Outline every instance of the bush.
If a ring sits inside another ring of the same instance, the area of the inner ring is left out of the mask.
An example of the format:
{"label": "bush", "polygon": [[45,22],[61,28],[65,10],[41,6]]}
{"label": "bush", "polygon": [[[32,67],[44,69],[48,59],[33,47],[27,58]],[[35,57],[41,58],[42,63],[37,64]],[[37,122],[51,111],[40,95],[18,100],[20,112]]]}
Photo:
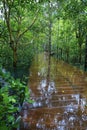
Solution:
{"label": "bush", "polygon": [[11,130],[12,127],[16,127],[18,124],[21,118],[19,114],[20,110],[21,112],[21,107],[25,99],[26,101],[26,99],[30,102],[32,101],[29,98],[29,91],[25,84],[20,82],[20,80],[18,79],[15,80],[13,77],[11,77],[10,73],[7,73],[1,66],[0,68],[0,130]]}

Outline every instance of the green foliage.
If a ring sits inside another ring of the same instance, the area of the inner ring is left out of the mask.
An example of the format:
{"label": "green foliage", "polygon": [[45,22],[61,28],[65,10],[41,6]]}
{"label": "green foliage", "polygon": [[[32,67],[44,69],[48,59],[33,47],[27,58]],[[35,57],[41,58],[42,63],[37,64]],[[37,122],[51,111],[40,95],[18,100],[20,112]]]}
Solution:
{"label": "green foliage", "polygon": [[11,48],[8,46],[9,45],[3,42],[3,44],[0,44],[0,65],[4,66],[5,68],[9,67],[10,69],[12,66],[13,58],[12,53],[13,55]]}
{"label": "green foliage", "polygon": [[[74,63],[79,61],[80,64],[80,56],[81,58],[81,63],[85,64],[84,63],[85,51],[85,44],[87,32],[87,4],[86,0],[53,0],[49,1],[45,0],[27,0],[16,1],[18,0],[10,1],[6,0],[4,2],[1,0],[3,4],[5,2],[6,6],[7,7],[8,7],[7,13],[8,15],[8,19],[6,20],[7,17],[4,17],[5,21],[0,19],[1,26],[0,30],[1,34],[0,49],[1,54],[0,55],[0,61],[2,65],[6,66],[6,67],[10,65],[11,66],[13,65],[13,61],[17,58],[17,63],[18,67],[27,67],[31,64],[33,57],[34,54],[40,52],[44,50],[44,48],[48,49],[49,36],[50,36],[51,48],[52,51],[55,51],[55,53],[60,53],[56,55],[61,55],[61,51],[58,52],[58,48],[63,51],[63,55],[59,57],[66,61],[67,57],[69,57],[69,61]],[[14,49],[12,48],[16,48],[17,52],[17,56],[15,59],[13,56]],[[49,30],[49,26],[51,22],[51,35],[50,35]],[[5,22],[8,21],[10,26],[10,31],[9,31],[8,27],[9,28],[8,24]],[[12,46],[10,46],[10,42],[12,42]]]}
{"label": "green foliage", "polygon": [[[32,62],[34,54],[33,47],[31,44],[26,42],[25,44],[21,43],[23,44],[20,44],[20,46],[18,50],[18,66],[24,68],[22,67],[27,68],[28,67],[29,68]],[[26,40],[25,39],[25,41],[26,41]]]}
{"label": "green foliage", "polygon": [[16,80],[12,77],[11,77],[10,73],[5,72],[5,71],[1,66],[0,68],[0,130],[8,130],[13,127],[17,127],[19,122],[21,119],[20,115],[19,114],[20,110],[21,112],[21,107],[23,103],[23,101],[27,99],[27,101],[32,102],[29,98],[29,91],[27,87],[26,85],[25,87],[24,83],[21,83],[19,79]]}
{"label": "green foliage", "polygon": [[[34,54],[33,47],[29,42],[28,44],[26,40],[24,41],[27,43],[24,43],[20,44],[20,48],[19,46],[17,55],[18,59],[18,68],[21,69],[21,67],[27,69],[27,66],[29,68],[31,64]],[[11,71],[13,67],[12,68],[13,64],[13,53],[11,49],[8,45],[9,44],[4,43],[6,44],[0,44],[0,65],[4,66],[6,69]]]}

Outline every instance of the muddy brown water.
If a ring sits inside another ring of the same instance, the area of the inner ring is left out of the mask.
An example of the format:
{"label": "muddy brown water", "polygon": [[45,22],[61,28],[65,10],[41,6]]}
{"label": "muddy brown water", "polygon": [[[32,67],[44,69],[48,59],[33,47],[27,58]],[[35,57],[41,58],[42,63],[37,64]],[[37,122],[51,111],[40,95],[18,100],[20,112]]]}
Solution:
{"label": "muddy brown water", "polygon": [[34,61],[31,67],[30,72],[29,82],[30,94],[32,100],[33,98],[34,102],[33,104],[24,103],[22,114],[21,130],[87,130],[87,108],[85,107],[87,103],[87,74],[84,72],[62,61],[59,61],[52,57],[47,56],[47,54],[41,54],[37,56],[36,56]]}

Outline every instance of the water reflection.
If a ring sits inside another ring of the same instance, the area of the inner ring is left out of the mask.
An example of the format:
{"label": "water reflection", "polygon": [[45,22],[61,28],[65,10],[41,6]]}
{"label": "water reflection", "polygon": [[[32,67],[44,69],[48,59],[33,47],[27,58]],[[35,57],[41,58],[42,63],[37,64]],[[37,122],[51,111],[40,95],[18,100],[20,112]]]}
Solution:
{"label": "water reflection", "polygon": [[41,55],[38,55],[39,60],[35,60],[31,68],[31,72],[29,85],[31,90],[31,97],[34,101],[34,103],[32,104],[24,103],[23,109],[22,112],[23,122],[22,120],[21,130],[87,130],[87,110],[86,108],[87,100],[86,96],[87,88],[86,89],[87,83],[86,78],[87,76],[85,72],[80,71],[74,67],[65,63],[61,61],[57,61],[53,58]]}
{"label": "water reflection", "polygon": [[55,93],[56,87],[55,89],[55,85],[53,81],[50,81],[48,84],[48,81],[46,79],[41,81],[39,87],[38,85],[37,90],[38,88],[41,94],[46,96],[49,95],[51,95],[54,91]]}

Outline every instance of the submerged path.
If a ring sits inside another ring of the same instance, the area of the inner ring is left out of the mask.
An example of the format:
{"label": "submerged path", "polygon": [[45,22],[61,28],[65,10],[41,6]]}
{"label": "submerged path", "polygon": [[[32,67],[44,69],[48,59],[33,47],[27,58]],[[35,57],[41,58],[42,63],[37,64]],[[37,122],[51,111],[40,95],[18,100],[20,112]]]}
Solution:
{"label": "submerged path", "polygon": [[30,74],[29,83],[29,87],[31,91],[31,97],[34,101],[34,103],[33,104],[29,104],[25,103],[23,110],[22,118],[23,118],[21,125],[21,130],[87,130],[87,110],[85,106],[86,106],[87,102],[87,74],[80,70],[62,61],[58,61],[54,58],[53,57],[49,58],[46,54],[41,54],[36,57],[31,67]]}

